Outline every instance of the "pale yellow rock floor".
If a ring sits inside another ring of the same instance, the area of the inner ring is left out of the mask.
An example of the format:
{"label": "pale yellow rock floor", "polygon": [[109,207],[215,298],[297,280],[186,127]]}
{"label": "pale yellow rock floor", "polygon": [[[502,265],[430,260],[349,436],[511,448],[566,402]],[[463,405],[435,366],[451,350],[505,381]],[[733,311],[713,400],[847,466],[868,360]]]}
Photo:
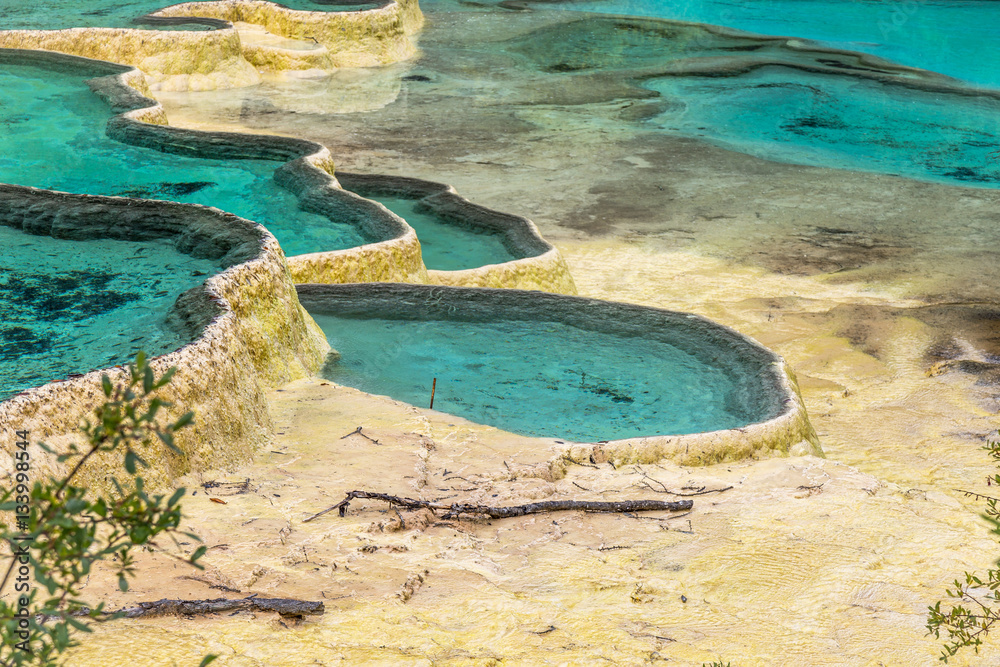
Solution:
{"label": "pale yellow rock floor", "polygon": [[[479,44],[537,26],[541,12],[498,22],[471,14],[429,16],[420,60],[405,65],[431,81],[401,83],[401,70],[366,70],[316,82],[272,82],[244,92],[163,95],[169,118],[176,124],[303,136],[329,145],[340,168],[448,181],[474,202],[532,218],[565,254],[581,294],[697,312],[752,335],[790,361],[828,458],[780,459],[695,469],[672,466],[573,468],[563,481],[535,478],[525,465],[546,460],[551,441],[524,438],[310,379],[271,395],[279,434],[243,471],[209,471],[184,482],[199,495],[187,499],[188,525],[210,545],[203,576],[147,555],[129,597],[96,575],[84,595],[116,604],[167,596],[202,598],[225,594],[210,583],[248,592],[327,600],[327,615],[288,629],[266,616],[121,621],[99,627],[71,657],[70,665],[193,664],[207,651],[221,653],[221,665],[387,664],[396,665],[676,664],[909,666],[937,664],[938,644],[924,630],[926,609],[964,569],[985,569],[999,549],[978,514],[982,506],[953,489],[989,490],[983,480],[993,467],[980,447],[999,425],[997,385],[957,371],[930,376],[935,348],[951,343],[969,360],[995,355],[1000,193],[909,181],[892,177],[776,164],[643,130],[629,118],[646,103],[620,81],[594,80],[584,86],[536,73],[515,81],[501,56],[476,52]],[[406,514],[400,531],[397,514],[374,502],[355,502],[347,516],[301,521],[357,488],[426,497],[513,503],[538,498],[666,497],[642,485],[645,474],[677,491],[686,486],[733,489],[695,497],[694,511],[680,518],[567,513],[491,522],[430,522]],[[198,483],[249,478],[252,491],[211,503]],[[960,665],[1000,665],[996,647],[952,661]],[[350,435],[359,424],[381,444]]]}
{"label": "pale yellow rock floor", "polygon": [[[221,653],[224,665],[369,664],[699,664],[720,659],[739,665],[931,665],[938,647],[925,633],[925,610],[962,569],[988,567],[997,549],[974,507],[949,488],[978,485],[989,469],[983,453],[946,434],[953,420],[965,429],[990,427],[985,415],[971,425],[966,386],[941,378],[928,379],[906,350],[920,328],[907,322],[888,333],[894,353],[879,363],[812,324],[804,307],[791,316],[759,304],[792,293],[809,293],[813,311],[855,299],[893,299],[890,295],[729,268],[707,258],[670,256],[594,242],[563,244],[583,293],[698,311],[740,327],[785,354],[797,369],[830,459],[790,458],[690,469],[671,465],[575,467],[563,480],[538,479],[526,464],[546,460],[553,441],[520,437],[318,380],[302,380],[272,394],[278,433],[274,445],[243,471],[207,473],[185,480],[190,489],[210,480],[251,480],[248,493],[210,492],[229,504],[211,503],[203,490],[187,500],[188,526],[209,544],[206,573],[198,574],[160,557],[143,557],[134,589],[127,597],[114,592],[113,582],[93,582],[86,593],[117,605],[131,600],[225,595],[209,583],[263,595],[327,600],[327,615],[288,629],[267,616],[121,621],[103,626],[72,655],[73,665],[120,665],[142,644],[159,664],[194,664],[205,651]],[[726,492],[696,496],[692,513],[674,518],[660,512],[638,517],[570,512],[499,521],[442,521],[414,513],[395,514],[376,501],[355,501],[345,519],[331,513],[307,524],[301,521],[356,488],[413,496],[511,504],[542,498],[615,499],[668,496],[650,491],[647,475],[670,489],[734,487]],[[1000,654],[993,649],[953,664],[995,664]],[[643,280],[607,269],[609,256],[620,260]],[[356,435],[341,438],[360,425],[379,445]]]}

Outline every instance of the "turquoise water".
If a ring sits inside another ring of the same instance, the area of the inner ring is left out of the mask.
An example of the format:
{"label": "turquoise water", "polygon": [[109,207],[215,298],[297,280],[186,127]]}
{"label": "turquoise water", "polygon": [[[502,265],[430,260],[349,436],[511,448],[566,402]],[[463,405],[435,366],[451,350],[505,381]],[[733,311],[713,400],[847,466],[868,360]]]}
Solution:
{"label": "turquoise water", "polygon": [[178,156],[115,142],[105,135],[104,126],[111,113],[106,104],[90,91],[79,74],[58,73],[29,66],[1,65],[0,76],[0,182],[79,193],[163,199],[213,206],[265,225],[277,237],[287,255],[350,248],[370,241],[355,227],[300,210],[295,196],[272,181],[273,170],[282,163],[262,160],[213,160]]}
{"label": "turquoise water", "polygon": [[425,321],[342,318],[313,314],[341,359],[324,368],[324,376],[335,382],[427,408],[433,379],[437,378],[434,409],[524,435],[562,438],[584,442],[660,434],[681,434],[739,427],[766,417],[753,412],[740,397],[747,387],[759,388],[760,379],[741,375],[739,368],[721,368],[663,342],[641,338],[624,338],[552,322],[502,322]]}
{"label": "turquoise water", "polygon": [[190,342],[169,329],[165,319],[178,294],[198,285],[220,270],[212,261],[194,259],[161,242],[70,241],[30,235],[0,225],[0,354],[0,401],[22,390],[75,374],[128,362],[140,349],[152,354],[164,354]]}
{"label": "turquoise water", "polygon": [[445,221],[422,208],[418,199],[378,196],[371,197],[363,192],[357,192],[362,196],[376,200],[401,217],[414,228],[420,242],[423,260],[428,269],[441,270],[462,270],[519,259],[508,250],[499,234],[462,227]]}
{"label": "turquoise water", "polygon": [[[719,25],[761,34],[811,39],[836,48],[869,53],[906,65],[934,71],[981,85],[1000,88],[1000,4],[992,0],[854,0],[751,0],[740,2],[729,0],[599,0],[591,2],[557,2],[531,5],[538,9],[560,9],[663,18]],[[423,7],[448,6],[453,0],[424,0]]]}
{"label": "turquoise water", "polygon": [[1000,101],[987,98],[954,98],[842,77],[788,71],[783,68],[765,68],[737,78],[665,78],[646,83],[648,87],[682,102],[679,106],[661,115],[652,122],[671,132],[704,139],[744,153],[787,162],[886,173],[990,187],[1000,186]]}
{"label": "turquoise water", "polygon": [[638,84],[659,93],[666,111],[644,123],[663,132],[701,139],[761,158],[792,163],[885,173],[956,184],[997,187],[1000,141],[1000,102],[983,94],[928,93],[905,85],[882,83],[851,75],[817,74],[797,68],[768,66],[734,76],[661,76],[667,65],[682,59],[741,57],[762,63],[791,60],[804,66],[838,63],[818,54],[801,53],[748,38],[719,37],[697,27],[653,21],[588,17],[571,23],[541,29],[503,45],[508,52],[524,56],[533,67],[560,77],[600,71],[645,72]]}
{"label": "turquoise water", "polygon": [[[134,19],[171,5],[180,3],[160,0],[78,0],[72,3],[59,0],[40,0],[29,2],[22,0],[0,0],[0,30],[29,29],[60,29],[76,27],[144,27],[135,23]],[[343,5],[332,4],[307,0],[283,0],[280,4],[295,9],[313,11],[351,11],[375,6],[375,3]],[[156,25],[156,29],[206,30],[205,26],[179,26],[166,28]]]}

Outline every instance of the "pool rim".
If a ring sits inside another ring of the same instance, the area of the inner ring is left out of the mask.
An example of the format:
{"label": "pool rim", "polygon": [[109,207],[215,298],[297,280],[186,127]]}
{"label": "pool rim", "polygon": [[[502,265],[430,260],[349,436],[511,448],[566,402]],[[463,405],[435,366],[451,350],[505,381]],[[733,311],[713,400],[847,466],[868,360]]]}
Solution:
{"label": "pool rim", "polygon": [[764,382],[776,391],[776,412],[769,417],[740,427],[690,434],[659,434],[585,443],[545,437],[539,439],[555,443],[563,440],[557,460],[565,464],[612,462],[616,467],[630,463],[650,463],[665,459],[684,465],[701,465],[773,455],[807,455],[824,456],[817,436],[809,420],[793,371],[782,357],[752,338],[734,329],[699,315],[648,306],[554,293],[512,289],[496,290],[472,287],[439,286],[381,282],[332,285],[296,284],[301,305],[311,314],[337,314],[334,310],[323,310],[339,303],[351,303],[354,309],[366,301],[409,303],[411,311],[417,299],[429,300],[450,310],[489,300],[501,303],[497,307],[501,319],[517,319],[506,317],[519,302],[534,309],[541,304],[557,304],[580,311],[593,310],[626,311],[660,319],[695,324],[728,339],[731,343],[750,351],[760,359],[769,376]]}

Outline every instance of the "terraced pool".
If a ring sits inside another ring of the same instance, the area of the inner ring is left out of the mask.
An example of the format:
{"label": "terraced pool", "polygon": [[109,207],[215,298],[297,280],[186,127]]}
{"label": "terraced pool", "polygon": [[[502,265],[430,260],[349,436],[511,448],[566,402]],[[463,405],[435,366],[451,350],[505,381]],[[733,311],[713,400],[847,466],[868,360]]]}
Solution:
{"label": "terraced pool", "polygon": [[329,361],[322,374],[334,382],[426,407],[436,378],[434,409],[521,434],[590,442],[663,434],[683,434],[736,428],[775,417],[783,407],[771,354],[738,334],[696,316],[608,302],[520,291],[389,285],[301,287],[300,298],[340,356]]}
{"label": "terraced pool", "polygon": [[37,66],[0,63],[0,88],[3,92],[0,112],[0,182],[78,193],[160,199],[213,206],[265,225],[277,237],[287,255],[350,248],[376,239],[367,239],[357,227],[298,209],[297,197],[274,182],[273,171],[283,163],[263,160],[217,160],[185,157],[120,143],[105,136],[105,125],[112,112],[87,86],[88,73],[48,70]]}
{"label": "terraced pool", "polygon": [[428,269],[449,271],[469,269],[518,259],[522,255],[515,255],[506,247],[500,234],[459,224],[443,219],[421,203],[420,199],[369,194],[361,190],[360,195],[377,201],[407,221],[415,230],[420,241],[423,260]]}

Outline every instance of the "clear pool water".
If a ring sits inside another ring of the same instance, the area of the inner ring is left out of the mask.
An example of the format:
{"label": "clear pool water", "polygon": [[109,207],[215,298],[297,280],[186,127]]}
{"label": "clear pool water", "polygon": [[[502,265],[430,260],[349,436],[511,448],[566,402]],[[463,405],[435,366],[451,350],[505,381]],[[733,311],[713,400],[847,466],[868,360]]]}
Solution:
{"label": "clear pool water", "polygon": [[[31,29],[51,30],[78,27],[107,27],[144,28],[133,20],[171,5],[181,3],[161,0],[78,0],[72,3],[59,0],[40,0],[29,2],[22,0],[0,0],[0,30]],[[284,0],[279,3],[293,9],[313,11],[352,11],[376,6],[377,3],[360,3],[348,5],[333,4],[308,0]],[[205,30],[210,28],[195,25],[171,26],[165,29]],[[156,25],[157,30],[166,28]]]}
{"label": "clear pool water", "polygon": [[[580,2],[541,2],[530,5],[538,10],[558,9],[661,18],[719,25],[760,34],[811,39],[832,47],[868,53],[910,66],[931,70],[980,85],[1000,88],[1000,4],[992,0],[914,0],[881,2],[869,0],[846,2],[842,0],[754,0],[737,2],[732,0],[585,0]],[[437,8],[449,11],[476,8],[459,0],[425,0],[420,4],[428,13]]]}
{"label": "clear pool water", "polygon": [[71,241],[27,234],[15,229],[0,226],[0,383],[0,400],[31,387],[64,378],[71,373],[82,373],[128,362],[140,349],[152,354],[165,354],[189,342],[167,327],[167,315],[179,294],[202,283],[220,269],[214,262],[192,258],[176,251],[171,245],[160,242],[134,242],[99,240]]}
{"label": "clear pool water", "polygon": [[348,248],[370,242],[356,227],[298,209],[298,198],[272,181],[273,171],[282,163],[259,160],[213,160],[178,156],[116,142],[105,136],[105,124],[111,113],[107,105],[89,90],[80,74],[58,73],[36,67],[0,64],[0,182],[79,193],[163,199],[213,206],[265,225],[278,239],[287,255]]}
{"label": "clear pool water", "polygon": [[784,68],[765,68],[737,78],[665,78],[646,83],[648,87],[683,102],[652,121],[668,131],[709,140],[742,153],[789,162],[904,175],[910,177],[990,187],[1000,187],[1000,101],[989,98],[959,98],[943,96],[851,78],[788,71]]}
{"label": "clear pool water", "polygon": [[765,417],[754,413],[746,396],[747,387],[760,389],[760,378],[729,364],[726,368],[660,341],[637,337],[631,338],[583,330],[557,322],[459,321],[424,321],[344,318],[313,314],[341,359],[326,366],[323,376],[338,383],[424,407],[428,407],[433,378],[437,378],[434,409],[521,434],[562,438],[584,442],[660,434],[682,434],[738,427]]}
{"label": "clear pool water", "polygon": [[922,91],[909,85],[910,76],[893,85],[851,75],[849,60],[843,74],[817,74],[800,68],[765,66],[734,76],[662,76],[668,65],[683,59],[688,63],[711,58],[729,60],[736,57],[763,64],[778,61],[810,66],[846,65],[822,53],[793,51],[773,42],[715,35],[697,26],[676,25],[669,22],[591,17],[534,31],[505,45],[507,51],[524,57],[534,68],[561,77],[612,70],[659,94],[666,111],[643,124],[669,133],[707,140],[733,150],[776,161],[895,174],[915,178],[982,187],[996,187],[1000,162],[1000,100],[968,88],[968,94]]}
{"label": "clear pool water", "polygon": [[376,200],[401,217],[414,228],[421,245],[423,260],[428,269],[443,270],[462,270],[519,259],[504,246],[501,235],[487,231],[480,231],[445,221],[420,206],[420,199],[382,196],[370,196],[362,192],[357,192],[362,196]]}

